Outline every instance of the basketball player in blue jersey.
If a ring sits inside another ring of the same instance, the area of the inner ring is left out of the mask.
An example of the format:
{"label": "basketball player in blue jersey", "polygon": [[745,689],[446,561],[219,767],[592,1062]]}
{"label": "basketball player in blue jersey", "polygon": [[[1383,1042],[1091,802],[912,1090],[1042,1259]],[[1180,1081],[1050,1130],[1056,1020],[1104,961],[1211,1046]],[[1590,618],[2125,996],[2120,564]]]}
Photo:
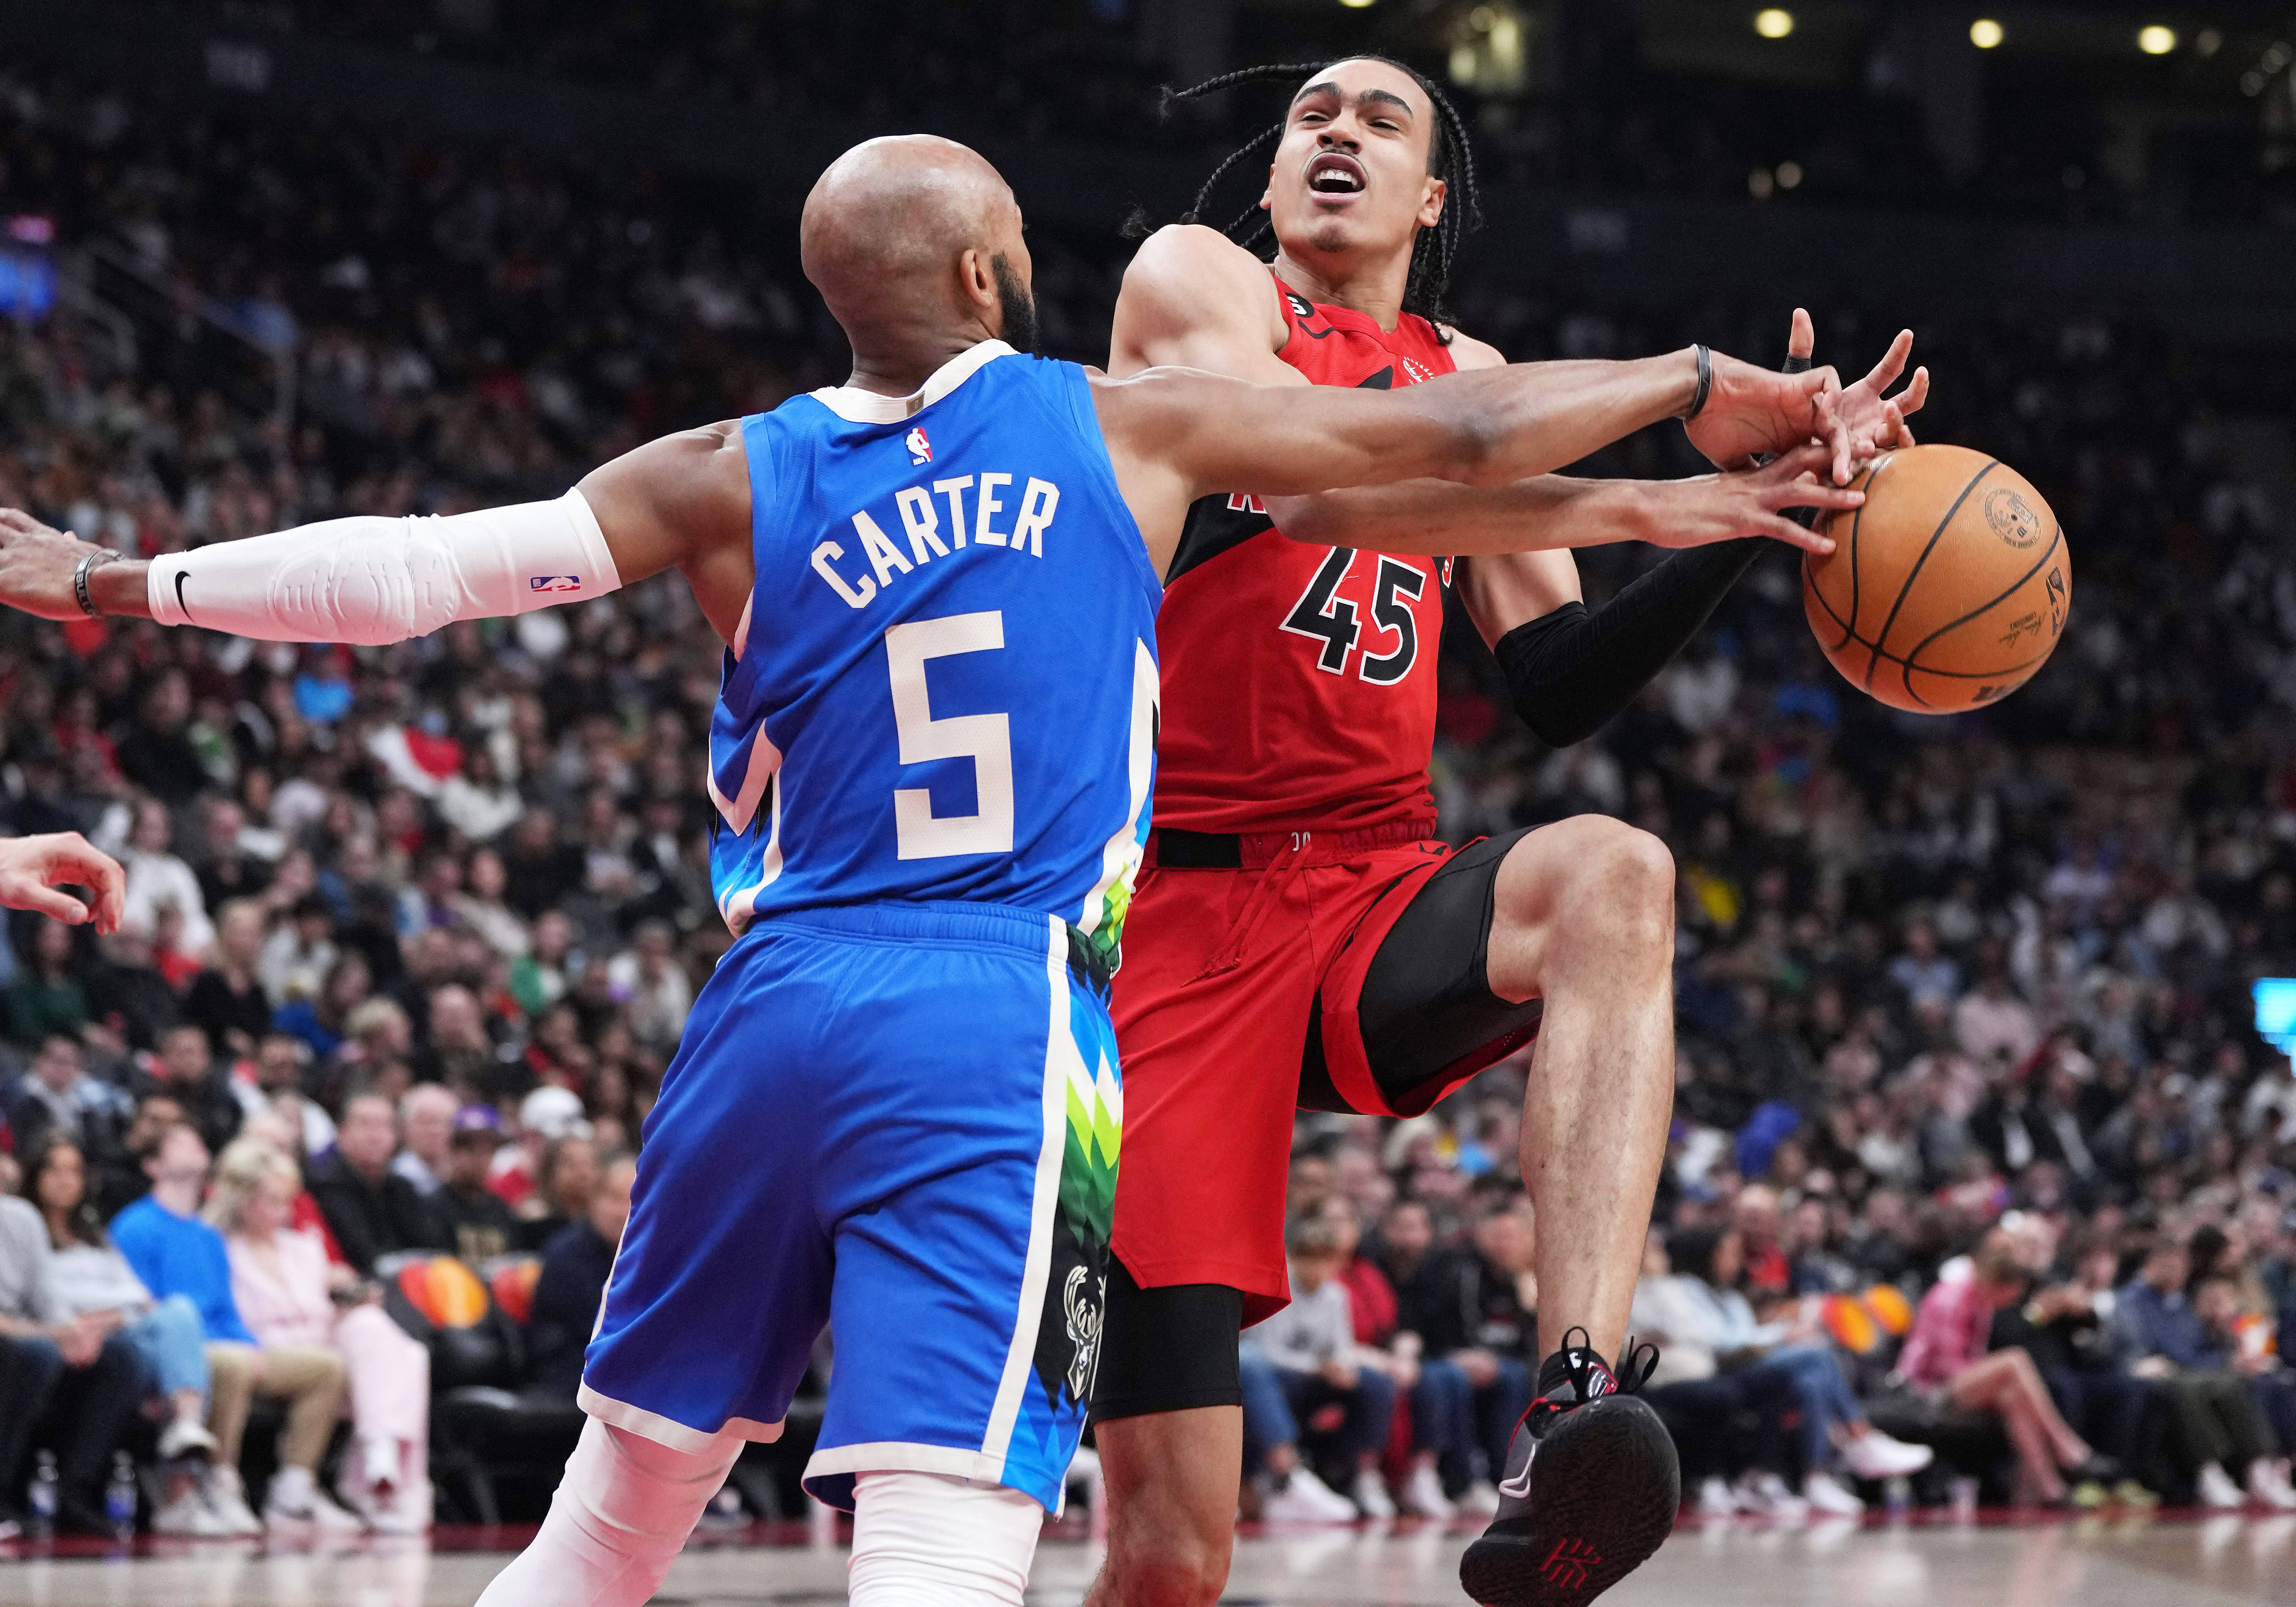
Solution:
{"label": "basketball player in blue jersey", "polygon": [[1779,376],[1695,349],[1659,360],[1507,367],[1386,391],[1255,385],[1174,369],[1121,381],[1030,357],[1029,262],[1017,206],[992,168],[960,145],[914,136],[857,146],[819,180],[802,218],[803,265],[852,343],[852,379],[760,415],[659,439],[592,473],[562,500],[434,519],[345,519],[139,563],[0,511],[0,601],[51,619],[119,613],[272,640],[391,644],[458,619],[514,614],[679,568],[729,648],[709,745],[715,891],[736,939],[700,995],[650,1120],[630,1217],[588,1355],[580,1399],[590,1418],[541,1531],[482,1601],[603,1607],[648,1599],[745,1440],[774,1439],[816,1338],[833,1322],[838,1357],[808,1488],[856,1514],[850,1596],[861,1603],[1018,1603],[1045,1510],[1056,1509],[1093,1382],[1122,1104],[1106,993],[1148,818],[1158,694],[1154,611],[1189,503],[1238,486],[1277,495],[1425,476],[1492,484],[1550,470],[1658,419],[1714,409],[1761,450],[1841,433],[1832,373]]}

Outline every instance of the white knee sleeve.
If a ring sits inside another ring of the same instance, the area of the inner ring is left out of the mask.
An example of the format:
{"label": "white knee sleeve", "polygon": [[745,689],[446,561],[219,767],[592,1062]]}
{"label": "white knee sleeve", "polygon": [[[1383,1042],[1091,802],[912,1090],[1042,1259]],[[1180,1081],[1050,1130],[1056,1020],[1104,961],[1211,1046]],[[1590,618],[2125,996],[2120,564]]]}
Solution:
{"label": "white knee sleeve", "polygon": [[701,1454],[677,1451],[593,1418],[586,1422],[541,1529],[523,1553],[492,1582],[480,1599],[480,1607],[639,1607],[652,1598],[710,1498],[718,1491],[743,1442],[726,1436]]}
{"label": "white knee sleeve", "polygon": [[160,557],[147,570],[147,599],[153,619],[167,626],[190,625],[260,640],[382,645],[429,634],[455,620],[511,616],[553,604],[601,596],[619,587],[619,575],[594,513],[578,489],[553,501],[515,504],[442,517],[348,517]]}
{"label": "white knee sleeve", "polygon": [[851,1607],[1020,1607],[1046,1512],[1032,1498],[1000,1486],[915,1472],[873,1472],[858,1475],[849,1591]]}

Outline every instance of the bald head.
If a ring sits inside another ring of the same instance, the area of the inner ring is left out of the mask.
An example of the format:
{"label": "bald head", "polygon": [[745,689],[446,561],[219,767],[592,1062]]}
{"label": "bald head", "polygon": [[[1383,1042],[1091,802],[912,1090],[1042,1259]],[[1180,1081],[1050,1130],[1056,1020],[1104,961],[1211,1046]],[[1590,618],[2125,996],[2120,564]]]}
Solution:
{"label": "bald head", "polygon": [[1018,205],[997,171],[972,150],[934,135],[905,135],[872,139],[846,152],[823,174],[808,199],[801,221],[802,266],[855,346],[856,379],[921,380],[948,357],[982,339],[999,337],[1025,350],[1033,345],[1033,307],[1029,291],[1029,266]]}

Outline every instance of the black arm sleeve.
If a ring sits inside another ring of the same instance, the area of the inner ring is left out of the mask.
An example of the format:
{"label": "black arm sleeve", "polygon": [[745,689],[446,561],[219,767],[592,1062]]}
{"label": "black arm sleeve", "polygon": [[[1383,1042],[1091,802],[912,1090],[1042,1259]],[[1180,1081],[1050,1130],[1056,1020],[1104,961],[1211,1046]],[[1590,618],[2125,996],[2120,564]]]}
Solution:
{"label": "black arm sleeve", "polygon": [[1582,741],[1629,703],[1693,637],[1720,601],[1768,545],[1766,537],[1751,537],[1678,551],[1593,611],[1575,601],[1505,633],[1494,650],[1506,678],[1516,710],[1542,742],[1559,748]]}

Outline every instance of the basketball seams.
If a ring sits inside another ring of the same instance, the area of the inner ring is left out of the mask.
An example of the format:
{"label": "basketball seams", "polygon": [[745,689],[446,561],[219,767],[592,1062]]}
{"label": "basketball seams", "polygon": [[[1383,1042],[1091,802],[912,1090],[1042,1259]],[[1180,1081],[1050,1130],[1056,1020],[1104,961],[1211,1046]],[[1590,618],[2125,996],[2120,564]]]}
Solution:
{"label": "basketball seams", "polygon": [[1871,693],[1884,645],[1905,602],[1930,557],[1971,493],[1991,471],[1999,465],[1999,459],[1988,459],[1956,496],[1909,570],[1874,642],[1864,685]]}
{"label": "basketball seams", "polygon": [[[1859,582],[1857,568],[1858,536],[1865,504],[1853,512],[1852,527],[1848,538],[1847,563],[1850,578],[1849,611],[1847,619],[1824,594],[1812,570],[1812,555],[1805,552],[1802,561],[1802,576],[1807,589],[1819,599],[1828,617],[1843,630],[1842,638],[1824,650],[1830,652],[1841,650],[1851,642],[1860,640],[1855,633],[1859,594]],[[1866,471],[1854,488],[1870,493],[1873,483],[1895,455],[1883,455]]]}
{"label": "basketball seams", "polygon": [[[2051,544],[2038,560],[2011,586],[1979,607],[1935,629],[1898,661],[1907,693],[1919,699],[1920,694],[1913,689],[1911,677],[1917,668],[1927,674],[1944,674],[1918,664],[1919,656],[1941,637],[1991,611],[2023,589],[2054,559],[2062,544],[2062,525],[2056,523]],[[2054,648],[2054,643],[2039,657],[2045,659]]]}

